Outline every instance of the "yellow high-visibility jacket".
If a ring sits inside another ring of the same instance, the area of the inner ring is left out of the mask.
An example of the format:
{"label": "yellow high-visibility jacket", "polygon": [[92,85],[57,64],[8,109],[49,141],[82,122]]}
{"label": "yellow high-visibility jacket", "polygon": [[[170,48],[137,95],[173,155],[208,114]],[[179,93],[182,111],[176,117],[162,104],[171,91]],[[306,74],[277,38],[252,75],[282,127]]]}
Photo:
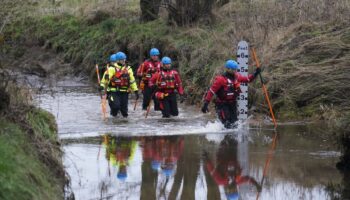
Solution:
{"label": "yellow high-visibility jacket", "polygon": [[116,63],[115,63],[107,68],[109,69],[107,70],[106,70],[102,78],[101,82],[101,86],[105,88],[107,87],[107,91],[110,92],[114,92],[118,91],[123,92],[127,92],[131,91],[129,89],[134,92],[138,90],[134,75],[133,74],[132,68],[129,66],[121,66]]}

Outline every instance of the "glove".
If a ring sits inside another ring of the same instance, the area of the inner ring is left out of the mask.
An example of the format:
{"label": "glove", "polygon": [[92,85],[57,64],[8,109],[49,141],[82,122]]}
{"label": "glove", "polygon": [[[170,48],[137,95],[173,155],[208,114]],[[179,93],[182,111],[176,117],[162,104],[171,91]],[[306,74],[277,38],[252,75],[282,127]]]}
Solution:
{"label": "glove", "polygon": [[99,91],[104,91],[104,87],[102,86],[100,86],[99,89]]}
{"label": "glove", "polygon": [[135,91],[136,100],[140,99],[139,98],[139,96],[138,91]]}
{"label": "glove", "polygon": [[209,102],[205,102],[201,109],[202,112],[205,113],[209,112],[208,108]]}
{"label": "glove", "polygon": [[180,103],[183,103],[185,99],[183,95],[180,95]]}
{"label": "glove", "polygon": [[261,68],[259,67],[260,68],[256,68],[256,69],[253,75],[255,76],[253,77],[257,77],[261,72]]}

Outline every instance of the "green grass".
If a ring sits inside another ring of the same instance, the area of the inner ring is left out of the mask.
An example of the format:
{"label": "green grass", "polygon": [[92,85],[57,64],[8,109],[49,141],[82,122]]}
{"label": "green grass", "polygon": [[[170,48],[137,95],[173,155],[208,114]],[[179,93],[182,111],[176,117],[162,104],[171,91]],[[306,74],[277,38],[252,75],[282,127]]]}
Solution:
{"label": "green grass", "polygon": [[[28,133],[15,124],[10,122],[3,118],[0,118],[0,153],[1,157],[0,162],[0,199],[7,200],[19,199],[23,200],[27,200],[37,199],[35,200],[59,199],[63,198],[62,181],[65,177],[57,177],[53,174],[53,170],[48,168],[40,159],[36,145],[39,144],[34,144],[35,140],[28,135]],[[45,138],[54,138],[56,133],[51,118],[48,113],[37,110],[28,116],[35,132],[36,138],[43,134]]]}
{"label": "green grass", "polygon": [[32,111],[27,114],[27,116],[28,122],[33,129],[35,133],[42,136],[46,139],[51,140],[49,141],[53,142],[57,140],[57,127],[54,116],[50,113],[44,110],[38,109],[33,109]]}

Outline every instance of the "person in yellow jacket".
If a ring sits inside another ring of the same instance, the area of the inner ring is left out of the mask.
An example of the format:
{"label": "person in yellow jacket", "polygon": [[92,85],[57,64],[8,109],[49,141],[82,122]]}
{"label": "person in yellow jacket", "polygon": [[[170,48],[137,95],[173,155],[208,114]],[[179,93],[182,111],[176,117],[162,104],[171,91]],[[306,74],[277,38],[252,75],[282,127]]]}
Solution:
{"label": "person in yellow jacket", "polygon": [[100,90],[106,91],[108,95],[108,100],[111,111],[111,115],[115,117],[118,115],[119,111],[121,112],[122,116],[126,118],[128,115],[128,102],[129,94],[130,90],[134,92],[137,100],[139,97],[137,85],[134,77],[133,72],[131,67],[126,65],[126,57],[125,53],[121,52],[117,52],[116,54],[111,55],[110,60],[111,64],[104,74],[101,81]]}

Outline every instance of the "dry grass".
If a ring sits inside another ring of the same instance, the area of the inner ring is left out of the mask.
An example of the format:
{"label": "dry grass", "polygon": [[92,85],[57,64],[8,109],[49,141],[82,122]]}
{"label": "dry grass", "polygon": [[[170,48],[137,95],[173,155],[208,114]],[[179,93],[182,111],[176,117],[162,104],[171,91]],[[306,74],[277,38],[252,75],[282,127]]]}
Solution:
{"label": "dry grass", "polygon": [[[270,80],[269,87],[272,91],[273,101],[277,110],[283,107],[291,109],[290,105],[301,105],[313,101],[313,109],[303,111],[306,116],[316,110],[327,114],[326,110],[338,108],[338,104],[328,104],[327,102],[304,99],[306,93],[312,93],[315,86],[321,85],[318,80],[324,78],[328,73],[332,73],[330,65],[342,67],[347,66],[347,55],[348,42],[342,39],[344,32],[335,31],[336,35],[332,35],[332,30],[344,30],[349,26],[350,16],[346,11],[350,10],[350,2],[346,0],[333,1],[321,0],[280,1],[274,0],[254,0],[250,1],[234,0],[220,8],[215,8],[214,13],[216,20],[212,25],[197,24],[190,27],[172,27],[166,26],[166,16],[163,9],[161,19],[154,23],[137,24],[139,15],[138,1],[90,1],[61,1],[53,5],[40,1],[36,6],[41,9],[57,8],[77,17],[65,17],[43,20],[47,26],[52,27],[52,32],[41,26],[37,29],[46,29],[33,36],[50,43],[57,50],[63,51],[66,60],[72,61],[75,65],[90,66],[92,61],[98,57],[101,61],[112,51],[119,49],[126,51],[129,56],[131,64],[137,66],[138,62],[147,55],[147,48],[157,46],[166,54],[173,57],[183,77],[191,103],[199,103],[206,89],[214,75],[221,72],[226,59],[235,58],[236,44],[243,39],[248,41],[250,45],[255,47],[264,67],[264,76]],[[260,106],[260,111],[265,110],[261,92],[251,89],[252,103]],[[332,81],[326,84],[332,85],[332,93],[342,94],[346,86]],[[90,25],[90,14],[95,12],[95,19],[97,9],[108,14]],[[300,81],[291,88],[284,84],[292,80]],[[69,42],[86,47],[87,49],[75,49]],[[71,41],[77,34],[79,30],[80,40]],[[329,53],[338,48],[338,57]],[[298,114],[288,112],[286,116],[294,117]],[[61,13],[42,13],[55,16]],[[58,34],[53,32],[57,30],[64,30]],[[347,102],[343,97],[338,101]],[[252,86],[259,89],[258,83]],[[91,69],[76,68],[83,71]],[[111,44],[107,41],[113,41],[117,44]],[[340,79],[344,74],[336,75]],[[118,22],[122,18],[127,21]],[[310,89],[302,90],[310,85]],[[54,21],[60,19],[59,24]],[[78,41],[85,41],[81,45]],[[90,26],[85,25],[86,20]]]}

